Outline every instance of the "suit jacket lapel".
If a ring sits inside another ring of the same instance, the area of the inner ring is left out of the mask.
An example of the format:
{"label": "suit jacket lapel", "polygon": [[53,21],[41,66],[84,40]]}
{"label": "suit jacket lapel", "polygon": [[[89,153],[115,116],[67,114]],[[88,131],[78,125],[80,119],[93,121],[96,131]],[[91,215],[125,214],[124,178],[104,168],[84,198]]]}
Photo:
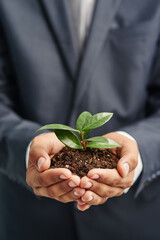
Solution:
{"label": "suit jacket lapel", "polygon": [[41,5],[47,22],[51,30],[52,31],[57,42],[57,45],[64,61],[65,66],[67,66],[72,76],[74,76],[76,70],[78,59],[78,49],[76,35],[74,28],[71,14],[69,6],[66,0],[39,0]]}
{"label": "suit jacket lapel", "polygon": [[97,0],[94,13],[93,16],[92,24],[90,30],[90,31],[84,52],[80,70],[79,73],[78,80],[76,88],[76,92],[75,94],[76,98],[74,102],[76,108],[78,104],[80,104],[82,98],[88,85],[88,82],[90,78],[94,65],[106,38],[110,27],[114,17],[117,11],[122,0]]}

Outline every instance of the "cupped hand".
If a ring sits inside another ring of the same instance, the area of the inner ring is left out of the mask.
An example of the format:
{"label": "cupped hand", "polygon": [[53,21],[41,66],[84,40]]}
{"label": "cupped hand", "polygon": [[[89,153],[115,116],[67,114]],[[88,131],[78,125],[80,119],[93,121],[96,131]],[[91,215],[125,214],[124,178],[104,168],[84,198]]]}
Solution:
{"label": "cupped hand", "polygon": [[83,177],[80,183],[80,187],[87,190],[81,198],[77,200],[78,204],[78,209],[83,211],[87,209],[92,205],[96,205],[103,204],[108,198],[122,195],[125,189],[131,187],[134,181],[134,171],[137,165],[138,161],[138,147],[135,141],[129,139],[129,138],[115,132],[107,134],[103,136],[114,140],[121,145],[121,148],[115,148],[110,150],[114,153],[118,155],[120,159],[117,165],[117,169],[93,169],[89,171],[87,177]]}
{"label": "cupped hand", "polygon": [[78,199],[85,193],[85,189],[81,189],[79,186],[80,182],[80,178],[77,176],[72,174],[69,170],[64,168],[50,169],[50,162],[51,164],[50,158],[56,153],[61,150],[64,145],[60,142],[54,133],[47,133],[42,135],[41,135],[34,138],[31,144],[30,149],[28,167],[26,175],[26,179],[27,183],[33,190],[36,195],[50,198],[55,199],[64,203],[74,201]]}

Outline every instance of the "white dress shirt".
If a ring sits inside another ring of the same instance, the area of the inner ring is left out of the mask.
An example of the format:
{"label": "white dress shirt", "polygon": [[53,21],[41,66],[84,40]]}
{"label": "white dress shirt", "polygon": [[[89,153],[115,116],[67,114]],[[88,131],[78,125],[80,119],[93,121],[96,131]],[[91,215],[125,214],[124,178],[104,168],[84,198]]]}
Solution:
{"label": "white dress shirt", "polygon": [[71,11],[74,25],[75,26],[75,30],[77,35],[77,39],[79,44],[79,48],[80,52],[82,50],[85,39],[87,36],[91,22],[94,9],[95,4],[95,0],[69,0],[70,2]]}

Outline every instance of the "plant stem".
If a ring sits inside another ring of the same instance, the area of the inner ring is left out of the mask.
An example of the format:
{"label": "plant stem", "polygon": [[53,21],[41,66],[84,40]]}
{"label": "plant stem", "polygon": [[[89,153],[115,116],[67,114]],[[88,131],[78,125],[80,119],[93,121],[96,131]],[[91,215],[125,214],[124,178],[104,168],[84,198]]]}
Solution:
{"label": "plant stem", "polygon": [[82,141],[83,150],[85,151],[86,149],[85,139],[84,139],[82,131],[80,133],[80,137]]}

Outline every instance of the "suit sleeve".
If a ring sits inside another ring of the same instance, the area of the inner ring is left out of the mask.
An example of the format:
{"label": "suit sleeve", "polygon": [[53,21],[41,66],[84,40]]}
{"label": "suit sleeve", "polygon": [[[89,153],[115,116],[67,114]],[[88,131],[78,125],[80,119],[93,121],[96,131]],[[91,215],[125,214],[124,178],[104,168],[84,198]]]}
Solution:
{"label": "suit sleeve", "polygon": [[34,136],[34,132],[40,127],[40,124],[24,119],[20,116],[20,112],[18,108],[18,91],[12,67],[7,50],[7,46],[3,34],[2,29],[0,29],[0,173],[7,175],[10,179],[15,181],[28,187],[25,180],[26,176],[25,175],[26,171],[25,162],[25,154],[28,144]]}
{"label": "suit sleeve", "polygon": [[[133,123],[133,125],[122,128],[121,130],[125,131],[135,138],[138,144],[143,163],[143,170],[140,182],[137,189],[136,196],[147,186],[152,182],[160,178],[160,39],[159,39],[155,56],[149,81],[147,92],[147,100],[146,109],[147,115],[141,121]],[[157,189],[159,192],[158,188]]]}

